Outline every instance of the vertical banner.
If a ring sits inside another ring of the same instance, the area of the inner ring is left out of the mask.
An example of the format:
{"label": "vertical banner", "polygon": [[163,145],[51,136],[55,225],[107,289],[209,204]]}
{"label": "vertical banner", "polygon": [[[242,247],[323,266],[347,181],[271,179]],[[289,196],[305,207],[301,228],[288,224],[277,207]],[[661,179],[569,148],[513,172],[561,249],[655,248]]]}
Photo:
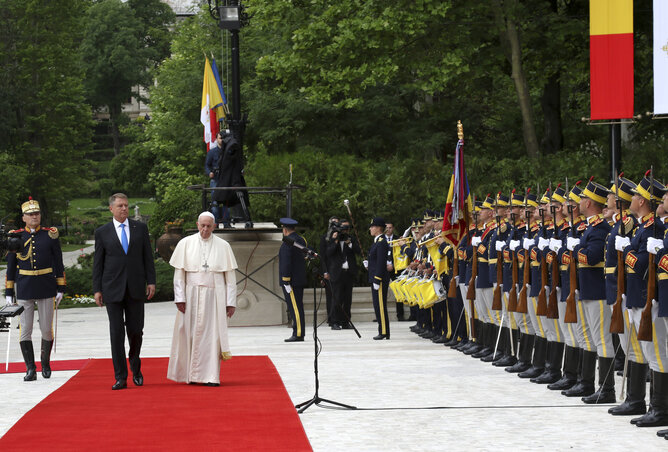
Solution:
{"label": "vertical banner", "polygon": [[444,212],[444,220],[442,228],[445,240],[454,246],[457,246],[462,238],[468,231],[469,216],[473,209],[464,163],[464,156],[463,152],[464,142],[463,138],[460,138],[457,143],[455,151],[455,162],[454,166]]}
{"label": "vertical banner", "polygon": [[668,114],[668,1],[664,0],[654,0],[653,9],[654,18],[653,23],[654,34],[653,45],[654,87],[654,114]]}
{"label": "vertical banner", "polygon": [[590,88],[591,120],[600,120],[631,118],[633,114],[634,102],[633,25],[633,0],[590,0]]}

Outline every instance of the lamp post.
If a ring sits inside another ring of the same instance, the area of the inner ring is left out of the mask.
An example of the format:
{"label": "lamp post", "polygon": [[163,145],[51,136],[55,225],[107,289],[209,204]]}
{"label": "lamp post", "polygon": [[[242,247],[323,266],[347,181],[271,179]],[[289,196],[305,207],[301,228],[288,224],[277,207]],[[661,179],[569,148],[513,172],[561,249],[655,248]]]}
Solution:
{"label": "lamp post", "polygon": [[232,84],[231,82],[232,102],[231,117],[226,119],[231,132],[239,143],[241,149],[243,149],[243,138],[247,121],[247,117],[241,113],[240,76],[239,30],[245,25],[246,19],[244,11],[244,7],[239,0],[208,0],[210,14],[218,23],[219,28],[226,30],[230,33],[231,41],[231,52],[230,56],[232,65]]}

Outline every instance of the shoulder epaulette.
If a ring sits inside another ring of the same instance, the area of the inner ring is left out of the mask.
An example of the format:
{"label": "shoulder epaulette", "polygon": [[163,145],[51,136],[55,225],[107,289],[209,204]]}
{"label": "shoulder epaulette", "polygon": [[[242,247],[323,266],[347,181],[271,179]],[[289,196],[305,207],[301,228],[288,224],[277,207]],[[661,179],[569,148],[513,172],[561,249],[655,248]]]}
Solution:
{"label": "shoulder epaulette", "polygon": [[648,220],[647,221],[643,226],[646,228],[653,225],[654,221],[654,219],[653,217]]}
{"label": "shoulder epaulette", "polygon": [[580,222],[577,227],[577,231],[580,232],[585,230],[587,226],[585,222]]}
{"label": "shoulder epaulette", "polygon": [[55,227],[52,227],[48,228],[43,228],[46,229],[50,238],[55,240],[56,239],[59,237],[59,232],[57,228]]}
{"label": "shoulder epaulette", "polygon": [[24,231],[24,228],[19,228],[21,229],[11,230],[10,229],[9,233],[19,233]]}
{"label": "shoulder epaulette", "polygon": [[590,224],[592,227],[597,226],[597,225],[602,223],[604,219],[599,216],[593,221]]}
{"label": "shoulder epaulette", "polygon": [[506,222],[503,222],[500,226],[500,231],[501,233],[505,233],[506,232],[508,227]]}

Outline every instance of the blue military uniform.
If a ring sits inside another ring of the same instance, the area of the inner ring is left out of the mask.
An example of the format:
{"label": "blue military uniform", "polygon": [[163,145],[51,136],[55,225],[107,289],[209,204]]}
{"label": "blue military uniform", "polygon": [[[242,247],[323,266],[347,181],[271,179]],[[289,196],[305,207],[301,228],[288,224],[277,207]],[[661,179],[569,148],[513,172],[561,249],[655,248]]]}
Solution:
{"label": "blue military uniform", "polygon": [[[374,339],[390,339],[390,327],[387,312],[387,292],[389,280],[386,261],[387,261],[388,243],[382,233],[375,237],[368,253],[368,281],[372,286],[372,297],[375,314],[378,321],[378,329],[379,335],[374,337]],[[378,226],[384,228],[385,224],[383,218],[374,218],[370,226]],[[375,288],[376,284],[378,288]]]}
{"label": "blue military uniform", "polygon": [[[283,242],[279,250],[279,281],[283,290],[284,295],[288,310],[293,323],[293,335],[285,341],[288,342],[304,341],[305,323],[303,300],[303,291],[306,284],[305,257],[301,252],[291,245]],[[306,243],[305,239],[293,230],[287,237],[295,242],[305,247]],[[280,221],[282,225],[292,228],[298,224],[295,220],[288,218],[281,218]]]}
{"label": "blue military uniform", "polygon": [[[33,322],[35,306],[39,309],[39,323],[42,336],[42,349],[41,353],[42,373],[45,379],[51,376],[50,361],[50,354],[54,339],[53,331],[54,297],[65,290],[65,276],[58,230],[54,228],[43,228],[38,225],[33,229],[21,229],[9,232],[19,234],[20,246],[19,251],[7,253],[7,267],[5,296],[15,296],[16,302],[25,309],[20,317],[21,333],[19,342],[27,369],[24,381],[32,381],[36,379],[36,370],[32,337]],[[40,214],[39,202],[31,199],[22,205],[23,216]]]}

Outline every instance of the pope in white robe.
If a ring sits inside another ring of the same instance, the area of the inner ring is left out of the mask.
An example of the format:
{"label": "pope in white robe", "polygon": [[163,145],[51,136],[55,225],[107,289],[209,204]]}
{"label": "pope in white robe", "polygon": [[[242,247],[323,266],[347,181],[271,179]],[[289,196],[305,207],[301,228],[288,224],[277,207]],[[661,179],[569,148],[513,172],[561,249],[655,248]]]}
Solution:
{"label": "pope in white robe", "polygon": [[199,215],[197,223],[199,233],[184,238],[178,243],[170,260],[170,265],[174,266],[174,290],[175,302],[178,310],[174,328],[167,378],[178,382],[199,383],[217,387],[220,383],[220,362],[231,358],[227,328],[227,318],[234,314],[236,303],[236,278],[235,271],[237,265],[232,249],[228,242],[212,234],[214,227],[214,218],[211,213],[205,212]]}

